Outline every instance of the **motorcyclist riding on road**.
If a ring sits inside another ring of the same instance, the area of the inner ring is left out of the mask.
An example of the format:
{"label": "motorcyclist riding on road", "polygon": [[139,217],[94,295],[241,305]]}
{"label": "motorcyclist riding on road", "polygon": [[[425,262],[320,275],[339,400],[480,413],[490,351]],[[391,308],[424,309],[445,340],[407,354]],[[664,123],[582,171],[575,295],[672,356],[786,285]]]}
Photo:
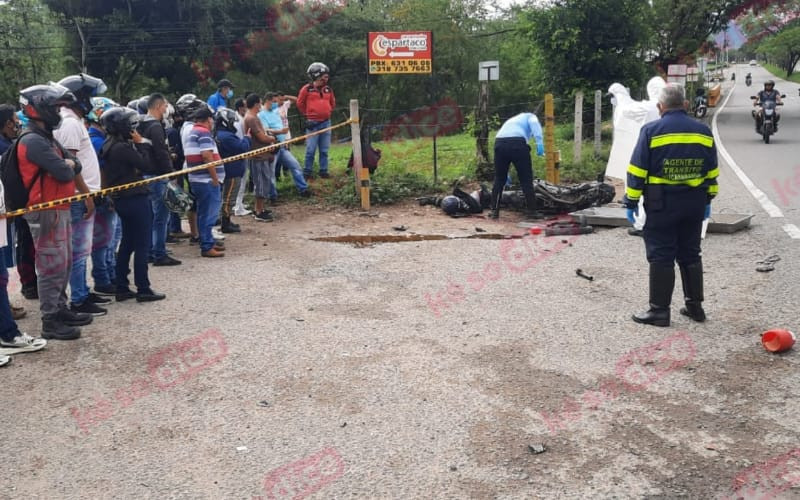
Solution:
{"label": "motorcyclist riding on road", "polygon": [[[756,130],[758,131],[760,128],[762,117],[762,112],[760,106],[762,106],[765,101],[773,101],[777,104],[781,104],[781,94],[775,88],[775,84],[773,80],[767,80],[764,84],[764,90],[758,92],[757,98],[754,102],[754,106],[760,107],[752,112],[756,120]],[[777,131],[780,116],[776,108],[774,121],[775,127],[775,131]]]}

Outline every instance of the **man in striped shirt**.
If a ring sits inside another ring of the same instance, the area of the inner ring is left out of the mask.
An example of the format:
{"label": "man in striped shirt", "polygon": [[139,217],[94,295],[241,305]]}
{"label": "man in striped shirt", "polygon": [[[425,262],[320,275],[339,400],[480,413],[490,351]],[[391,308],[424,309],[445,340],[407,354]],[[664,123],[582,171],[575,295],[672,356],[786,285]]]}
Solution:
{"label": "man in striped shirt", "polygon": [[[224,246],[215,242],[212,233],[212,229],[217,219],[221,205],[221,192],[220,187],[225,177],[224,164],[188,174],[192,192],[196,199],[197,207],[198,227],[202,257],[224,257]],[[221,159],[216,144],[211,132],[213,125],[212,112],[206,107],[195,112],[193,119],[194,125],[185,138],[183,145],[187,168],[192,168]]]}

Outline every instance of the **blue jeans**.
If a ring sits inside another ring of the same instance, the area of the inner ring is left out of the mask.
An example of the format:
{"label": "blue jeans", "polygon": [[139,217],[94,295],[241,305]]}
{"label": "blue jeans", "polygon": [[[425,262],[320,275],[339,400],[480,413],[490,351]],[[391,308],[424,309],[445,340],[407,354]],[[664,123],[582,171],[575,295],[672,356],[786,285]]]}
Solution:
{"label": "blue jeans", "polygon": [[114,283],[115,272],[114,268],[116,260],[115,255],[116,249],[115,240],[118,218],[111,205],[110,200],[100,203],[96,203],[93,243],[91,254],[92,262],[92,276],[95,286],[106,286]]}
{"label": "blue jeans", "polygon": [[167,255],[166,250],[167,227],[170,213],[164,201],[164,195],[168,180],[153,182],[150,186],[150,200],[153,214],[152,243],[150,257],[155,260],[161,259]]}
{"label": "blue jeans", "polygon": [[178,233],[182,232],[181,219],[180,215],[170,211],[168,230],[171,233]]}
{"label": "blue jeans", "polygon": [[[306,140],[305,162],[304,169],[304,174],[308,176],[312,175],[315,153],[319,148],[319,170],[320,174],[327,173],[328,169],[328,153],[331,141],[331,130],[327,132],[309,137]],[[316,123],[306,129],[306,133],[312,132],[326,128],[330,126],[330,120]]]}
{"label": "blue jeans", "polygon": [[290,171],[297,189],[302,193],[308,189],[308,185],[303,175],[299,162],[292,154],[289,149],[283,147],[279,149],[277,154],[275,171],[278,172],[282,166],[286,171]]}
{"label": "blue jeans", "polygon": [[214,247],[215,241],[212,234],[212,229],[219,215],[221,204],[221,191],[219,186],[214,187],[211,183],[191,182],[191,188],[197,202],[197,206],[198,230],[199,234],[201,251],[206,251],[210,250]]}
{"label": "blue jeans", "polygon": [[0,265],[0,338],[5,341],[11,341],[20,334],[18,327],[12,316],[7,289],[9,279],[9,275],[5,265]]}
{"label": "blue jeans", "polygon": [[72,203],[70,207],[72,230],[72,267],[69,280],[70,292],[70,301],[74,304],[81,304],[88,299],[89,293],[86,276],[86,262],[92,251],[94,227],[94,213],[89,219],[83,219],[86,212],[85,202],[81,201]]}
{"label": "blue jeans", "polygon": [[134,259],[134,280],[138,293],[150,291],[150,284],[148,274],[148,255],[151,247],[152,225],[152,211],[148,197],[142,193],[133,196],[116,198],[114,201],[117,213],[120,219],[122,230],[122,234],[116,266],[116,273],[115,280],[117,291],[125,291],[129,288],[130,259],[132,254]]}

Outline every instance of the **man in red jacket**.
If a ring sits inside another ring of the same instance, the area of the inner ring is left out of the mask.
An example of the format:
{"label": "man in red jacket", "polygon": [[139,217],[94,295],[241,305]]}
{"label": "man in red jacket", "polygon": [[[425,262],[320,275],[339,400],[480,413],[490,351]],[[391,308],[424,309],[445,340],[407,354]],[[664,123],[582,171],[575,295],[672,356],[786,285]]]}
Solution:
{"label": "man in red jacket", "polygon": [[[330,127],[330,120],[332,112],[335,107],[335,97],[332,88],[328,85],[329,75],[329,68],[323,63],[315,62],[310,65],[307,71],[311,83],[305,85],[299,92],[296,105],[306,119],[306,134]],[[306,138],[306,148],[304,170],[305,179],[313,178],[313,168],[315,153],[319,148],[319,174],[321,178],[328,178],[328,153],[331,141],[331,131],[329,130],[323,133]]]}
{"label": "man in red jacket", "polygon": [[[53,132],[61,123],[60,107],[74,103],[76,97],[64,87],[56,84],[32,86],[19,92],[23,112],[29,119],[31,133],[26,134],[20,139],[17,150],[19,169],[24,185],[29,188],[28,206],[69,197],[75,193],[76,178],[80,180],[81,163],[68,153],[53,137]],[[70,204],[62,204],[50,209],[28,213],[24,216],[30,228],[36,252],[35,262],[38,279],[38,291],[43,328],[42,337],[47,339],[70,340],[80,338],[80,331],[76,326],[88,324],[93,320],[91,315],[69,311],[67,307],[66,287],[71,273],[72,250]]]}

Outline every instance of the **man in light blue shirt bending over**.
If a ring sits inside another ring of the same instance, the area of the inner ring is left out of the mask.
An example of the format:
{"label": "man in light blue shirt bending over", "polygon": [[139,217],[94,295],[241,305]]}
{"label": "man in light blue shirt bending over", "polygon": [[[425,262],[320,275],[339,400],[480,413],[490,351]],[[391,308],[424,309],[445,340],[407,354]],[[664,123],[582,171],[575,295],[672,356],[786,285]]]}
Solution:
{"label": "man in light blue shirt bending over", "polygon": [[510,164],[514,164],[526,202],[525,216],[539,218],[536,208],[536,198],[533,186],[533,176],[532,163],[530,154],[531,148],[528,144],[532,137],[536,140],[538,157],[544,155],[543,135],[541,126],[535,114],[531,113],[520,113],[507,120],[502,126],[498,132],[495,139],[494,154],[495,174],[492,194],[490,218],[497,219],[499,215],[499,203],[509,170]]}

